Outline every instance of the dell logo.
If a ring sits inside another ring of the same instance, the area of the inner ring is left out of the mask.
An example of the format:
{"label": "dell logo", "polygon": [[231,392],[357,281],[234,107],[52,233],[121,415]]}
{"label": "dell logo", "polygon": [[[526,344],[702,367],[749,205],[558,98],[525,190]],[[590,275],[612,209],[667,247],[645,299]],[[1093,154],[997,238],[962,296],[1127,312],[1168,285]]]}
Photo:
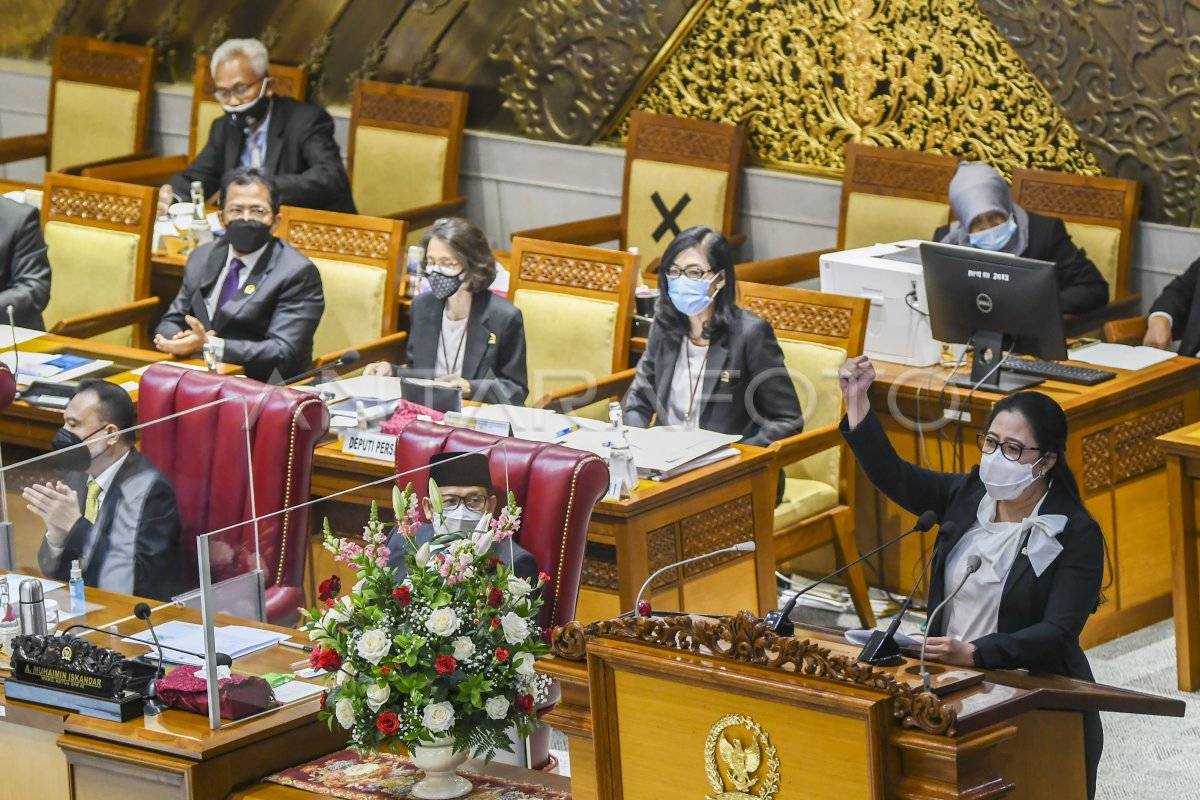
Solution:
{"label": "dell logo", "polygon": [[976,296],[975,301],[976,305],[980,312],[989,314],[993,307],[993,302],[989,295],[985,293],[981,293]]}

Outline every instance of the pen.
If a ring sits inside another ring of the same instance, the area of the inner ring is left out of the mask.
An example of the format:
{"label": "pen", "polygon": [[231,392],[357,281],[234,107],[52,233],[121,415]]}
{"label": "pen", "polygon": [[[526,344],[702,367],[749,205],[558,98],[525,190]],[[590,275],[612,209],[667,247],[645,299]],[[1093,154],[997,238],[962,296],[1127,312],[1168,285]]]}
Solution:
{"label": "pen", "polygon": [[550,439],[557,439],[579,430],[579,424],[573,424],[555,433]]}
{"label": "pen", "polygon": [[314,651],[314,647],[287,640],[279,641],[281,645],[304,651],[310,653]]}

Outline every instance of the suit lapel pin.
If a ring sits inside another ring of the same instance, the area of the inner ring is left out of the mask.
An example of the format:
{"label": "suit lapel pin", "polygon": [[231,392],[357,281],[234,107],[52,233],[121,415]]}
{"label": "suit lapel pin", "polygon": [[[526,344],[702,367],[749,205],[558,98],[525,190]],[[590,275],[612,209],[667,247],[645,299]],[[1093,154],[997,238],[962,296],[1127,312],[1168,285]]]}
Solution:
{"label": "suit lapel pin", "polygon": [[493,345],[497,344],[498,340],[496,334],[493,332],[489,333],[488,342],[489,345]]}
{"label": "suit lapel pin", "polygon": [[256,289],[256,286],[252,284],[247,284],[244,289],[244,293],[247,295],[250,295],[254,293]]}
{"label": "suit lapel pin", "polygon": [[721,371],[719,379],[721,383],[730,383],[730,375],[729,371]]}
{"label": "suit lapel pin", "polygon": [[1028,556],[1028,546],[1022,548],[1020,552],[1020,554],[1024,556]]}

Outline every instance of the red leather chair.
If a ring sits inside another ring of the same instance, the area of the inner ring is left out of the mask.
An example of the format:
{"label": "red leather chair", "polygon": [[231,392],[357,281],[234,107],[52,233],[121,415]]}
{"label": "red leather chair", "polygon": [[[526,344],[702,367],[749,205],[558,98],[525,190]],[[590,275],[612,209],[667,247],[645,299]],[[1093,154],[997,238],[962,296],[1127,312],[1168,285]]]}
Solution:
{"label": "red leather chair", "polygon": [[573,621],[579,590],[588,527],[593,508],[607,490],[608,474],[606,462],[595,455],[559,445],[505,438],[418,420],[406,426],[397,441],[395,464],[397,473],[418,470],[398,480],[401,489],[410,482],[420,498],[428,493],[428,460],[440,452],[473,451],[502,441],[505,447],[493,447],[488,453],[492,479],[498,500],[503,503],[507,457],[508,486],[522,510],[522,521],[515,540],[535,557],[540,570],[551,576],[543,590],[544,603],[537,622],[544,628]]}
{"label": "red leather chair", "polygon": [[0,362],[0,411],[7,409],[12,403],[14,399],[16,388],[15,379],[9,368]]}
{"label": "red leather chair", "polygon": [[[240,377],[225,376],[158,363],[146,371],[139,385],[139,422],[147,423],[227,397],[243,397],[248,403],[252,468],[254,472],[255,509],[260,517],[310,500],[314,448],[329,429],[329,412],[323,403],[313,395]],[[193,587],[198,584],[195,540],[199,536],[252,518],[242,403],[234,400],[141,429],[141,450],[174,483],[182,525],[185,576]],[[307,507],[259,520],[259,552],[264,574],[267,620],[278,625],[294,625],[299,619],[297,608],[305,603],[304,582],[310,515]],[[225,557],[221,572],[214,568],[214,581],[228,574],[242,574],[253,568],[253,525],[246,525],[218,536],[227,547],[213,546],[214,564]]]}

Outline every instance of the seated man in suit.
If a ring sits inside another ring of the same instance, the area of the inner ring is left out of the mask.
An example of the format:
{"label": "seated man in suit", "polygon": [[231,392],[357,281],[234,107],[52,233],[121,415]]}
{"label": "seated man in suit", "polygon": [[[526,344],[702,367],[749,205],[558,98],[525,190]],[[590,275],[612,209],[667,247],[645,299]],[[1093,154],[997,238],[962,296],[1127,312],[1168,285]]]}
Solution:
{"label": "seated man in suit", "polygon": [[334,135],[334,122],[324,109],[286,97],[274,95],[268,73],[269,58],[266,46],[254,39],[230,39],[218,46],[210,60],[216,96],[226,114],[213,121],[205,146],[186,169],[160,187],[158,212],[161,217],[173,201],[190,199],[190,182],[202,181],[206,199],[216,191],[224,174],[238,166],[260,167],[278,177],[283,204],[356,214],[349,183]]}
{"label": "seated man in suit", "polygon": [[23,327],[44,330],[42,313],[49,301],[51,272],[37,208],[0,197],[0,322],[8,324],[7,307],[12,306],[14,324]]}
{"label": "seated man in suit", "polygon": [[1174,278],[1165,288],[1152,306],[1147,322],[1147,330],[1143,340],[1145,345],[1169,351],[1174,340],[1180,340],[1179,355],[1194,356],[1200,351],[1200,293],[1196,293],[1200,275],[1200,258],[1183,273]]}
{"label": "seated man in suit", "polygon": [[243,366],[247,375],[260,381],[285,380],[306,370],[312,359],[313,337],[325,307],[320,275],[312,262],[285,242],[272,236],[278,226],[279,190],[271,176],[256,168],[239,167],[226,176],[221,190],[225,235],[194,250],[187,260],[181,289],[157,328],[154,343],[158,350],[183,358],[197,357],[208,341],[217,360]]}
{"label": "seated man in suit", "polygon": [[[435,535],[456,534],[467,536],[478,528],[488,526],[497,507],[487,456],[482,453],[446,452],[432,456],[430,463],[430,478],[437,483],[443,502],[443,513],[440,517],[435,513],[428,497],[422,499],[422,510],[427,522],[418,527],[413,536],[417,547],[430,542]],[[523,548],[513,538],[492,545],[491,552],[499,560],[512,568],[515,575],[537,586],[539,571],[533,555]],[[397,582],[403,581],[407,575],[406,556],[408,552],[398,528],[393,530],[387,544],[389,551],[389,566],[397,569]]]}
{"label": "seated man in suit", "polygon": [[949,187],[949,202],[957,220],[936,230],[933,241],[1006,253],[1026,258],[1051,262],[1055,265],[1061,313],[1082,313],[1105,307],[1109,294],[1107,282],[1083,249],[1073,243],[1061,219],[1032,213],[1013,203],[1009,186],[1001,175],[989,164],[966,161],[960,163]]}
{"label": "seated man in suit", "polygon": [[100,379],[83,380],[64,411],[64,425],[53,439],[52,447],[60,453],[56,465],[66,470],[65,481],[32,485],[22,492],[30,510],[44,520],[47,530],[37,558],[45,577],[67,581],[73,560],[80,560],[86,585],[121,593],[166,600],[183,590],[180,556],[181,527],[173,487],[162,473],[135,448],[136,433],[128,430],[137,422],[134,407],[126,389]]}

